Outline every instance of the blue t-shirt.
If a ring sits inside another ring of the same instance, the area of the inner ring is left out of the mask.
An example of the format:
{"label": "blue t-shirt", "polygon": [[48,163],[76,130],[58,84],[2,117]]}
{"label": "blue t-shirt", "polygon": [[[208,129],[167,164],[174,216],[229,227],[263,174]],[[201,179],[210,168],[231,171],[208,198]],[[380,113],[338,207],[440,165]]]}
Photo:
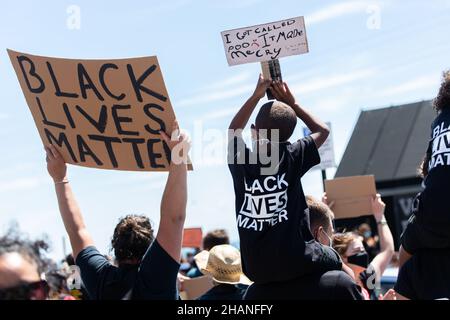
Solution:
{"label": "blue t-shirt", "polygon": [[80,269],[82,279],[91,300],[178,300],[177,281],[177,276],[180,265],[161,247],[157,241],[154,241],[147,251],[139,265],[124,265],[117,267],[113,265],[94,247],[88,247],[81,251],[76,260],[76,264]]}

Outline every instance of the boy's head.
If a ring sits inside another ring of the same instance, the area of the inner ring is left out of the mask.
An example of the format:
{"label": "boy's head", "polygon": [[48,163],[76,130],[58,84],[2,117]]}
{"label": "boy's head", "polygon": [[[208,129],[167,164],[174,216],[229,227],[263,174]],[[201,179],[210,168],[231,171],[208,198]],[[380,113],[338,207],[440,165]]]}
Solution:
{"label": "boy's head", "polygon": [[439,112],[445,109],[446,109],[450,108],[450,70],[443,72],[443,79],[439,91],[438,95],[434,101],[434,108]]}
{"label": "boy's head", "polygon": [[256,118],[255,127],[257,131],[263,130],[267,130],[267,139],[272,140],[274,130],[278,130],[279,135],[278,136],[279,142],[286,142],[290,138],[294,131],[295,127],[297,123],[297,118],[296,114],[292,108],[286,104],[282,102],[278,101],[272,101],[263,105],[260,110]]}
{"label": "boy's head", "polygon": [[120,265],[124,263],[129,264],[136,264],[141,261],[148,248],[154,242],[154,232],[150,220],[146,216],[130,215],[121,219],[115,228],[111,243],[117,261]]}

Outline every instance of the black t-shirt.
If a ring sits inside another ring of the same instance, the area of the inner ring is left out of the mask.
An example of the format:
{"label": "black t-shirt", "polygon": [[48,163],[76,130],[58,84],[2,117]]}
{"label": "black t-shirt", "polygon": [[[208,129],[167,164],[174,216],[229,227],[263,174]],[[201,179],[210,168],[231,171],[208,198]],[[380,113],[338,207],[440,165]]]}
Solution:
{"label": "black t-shirt", "polygon": [[208,292],[201,296],[198,300],[206,301],[210,301],[219,300],[217,301],[229,300],[238,301],[243,300],[243,297],[248,287],[249,286],[239,285],[223,284],[219,284],[212,288]]}
{"label": "black t-shirt", "polygon": [[180,265],[161,247],[157,241],[154,241],[144,256],[140,265],[125,265],[118,267],[114,266],[94,247],[89,247],[80,252],[75,262],[80,269],[82,279],[91,300],[121,300],[125,299],[148,300],[178,300],[177,283],[177,276]]}
{"label": "black t-shirt", "polygon": [[353,280],[349,275],[342,271],[329,271],[323,274],[311,274],[292,280],[284,282],[280,282],[269,284],[254,284],[248,288],[247,292],[244,298],[246,300],[365,300],[361,293],[361,289]]}
{"label": "black t-shirt", "polygon": [[437,299],[450,298],[450,250],[444,250],[423,250],[415,253],[411,259],[406,262],[399,272],[398,278],[395,287],[395,291],[409,299],[414,300],[433,300]]}
{"label": "black t-shirt", "polygon": [[430,156],[429,168],[429,172],[424,182],[425,188],[420,196],[420,208],[417,214],[418,223],[427,230],[439,236],[450,239],[450,203],[448,195],[450,188],[450,110],[443,110],[432,123],[432,128],[431,138],[427,152]]}
{"label": "black t-shirt", "polygon": [[266,168],[255,154],[246,147],[241,137],[235,137],[229,144],[229,168],[232,174],[236,198],[235,202],[237,223],[239,233],[244,273],[254,282],[265,283],[289,280],[314,271],[341,270],[341,262],[337,253],[330,248],[325,247],[314,241],[309,224],[309,213],[300,179],[309,169],[320,163],[320,157],[314,141],[311,137],[306,137],[293,144],[287,143],[279,144],[279,154],[272,151],[278,161],[273,171],[268,175],[262,169]]}

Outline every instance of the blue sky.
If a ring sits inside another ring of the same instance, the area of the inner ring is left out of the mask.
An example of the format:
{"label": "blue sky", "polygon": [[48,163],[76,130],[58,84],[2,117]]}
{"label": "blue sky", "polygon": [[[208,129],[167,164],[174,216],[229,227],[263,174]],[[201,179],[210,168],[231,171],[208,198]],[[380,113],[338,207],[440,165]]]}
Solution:
{"label": "blue sky", "polygon": [[[230,175],[225,164],[198,157],[212,147],[211,142],[195,143],[203,139],[195,128],[222,130],[224,139],[230,119],[252,91],[260,70],[259,63],[231,67],[227,66],[220,31],[305,15],[310,50],[309,54],[281,59],[283,74],[301,103],[323,119],[332,122],[336,156],[339,162],[361,109],[367,109],[433,98],[437,91],[442,70],[450,68],[448,36],[450,32],[450,0],[422,1],[357,1],[241,0],[105,1],[37,1],[25,0],[19,3],[0,1],[0,98],[2,102],[0,109],[0,230],[5,230],[10,221],[17,220],[23,230],[33,236],[48,233],[53,243],[53,256],[62,256],[62,238],[65,232],[59,217],[53,186],[47,175],[42,146],[5,49],[9,48],[34,54],[72,58],[118,58],[151,55],[158,55],[173,106],[182,126],[192,132],[194,143],[193,156],[197,171],[190,174],[187,226],[202,226],[205,231],[218,227],[228,228],[233,240],[238,240],[234,219],[234,198]],[[159,206],[166,175],[157,173],[128,173],[69,167],[70,179],[89,228],[99,248],[106,252],[115,223],[122,215],[133,213],[148,214],[157,226],[159,218]],[[306,193],[318,196],[322,193],[320,172],[307,173],[303,181]],[[81,29],[72,30],[67,27],[68,9],[73,4],[81,9]]]}

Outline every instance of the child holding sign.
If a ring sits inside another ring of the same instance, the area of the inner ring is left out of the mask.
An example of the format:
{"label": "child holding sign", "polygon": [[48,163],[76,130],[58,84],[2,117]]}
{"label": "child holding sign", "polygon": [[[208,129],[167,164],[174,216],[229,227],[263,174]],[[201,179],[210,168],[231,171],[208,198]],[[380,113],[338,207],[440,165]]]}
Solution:
{"label": "child holding sign", "polygon": [[[308,208],[304,196],[300,179],[310,168],[320,163],[320,158],[317,150],[325,141],[330,133],[328,127],[300,106],[290,91],[286,83],[273,82],[260,76],[255,92],[238,112],[230,124],[229,155],[229,166],[233,179],[236,198],[236,213],[239,232],[244,273],[255,283],[268,283],[288,281],[306,274],[342,269],[342,263],[337,252],[316,242],[310,232]],[[252,128],[255,147],[252,151],[246,147],[241,134],[257,104],[264,96],[268,88],[278,101],[271,101],[263,105]],[[288,142],[297,124],[298,117],[311,129],[311,135],[292,144]]]}
{"label": "child holding sign", "polygon": [[450,248],[450,208],[448,196],[448,191],[450,187],[450,71],[446,71],[444,75],[443,81],[440,88],[438,96],[435,100],[434,105],[438,115],[432,125],[432,131],[431,138],[425,158],[422,167],[422,174],[424,177],[424,189],[422,193],[417,196],[412,209],[413,213],[403,234],[401,240],[400,259],[401,265],[405,262],[416,252],[422,249],[431,249]]}

